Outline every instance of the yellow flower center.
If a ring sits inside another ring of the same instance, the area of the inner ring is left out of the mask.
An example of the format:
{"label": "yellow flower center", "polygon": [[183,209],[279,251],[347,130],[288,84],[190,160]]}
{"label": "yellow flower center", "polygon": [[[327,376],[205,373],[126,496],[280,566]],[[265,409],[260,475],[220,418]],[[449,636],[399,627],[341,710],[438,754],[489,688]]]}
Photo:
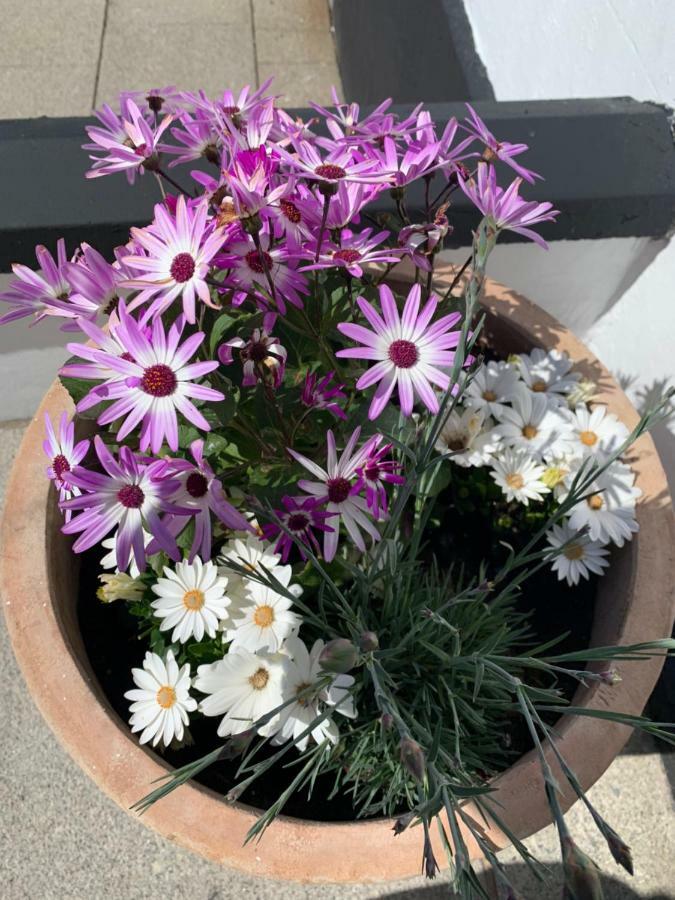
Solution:
{"label": "yellow flower center", "polygon": [[308,705],[310,697],[309,693],[302,697],[300,696],[303,692],[308,690],[312,685],[308,683],[300,683],[296,689],[296,699],[299,705],[305,707]]}
{"label": "yellow flower center", "polygon": [[544,381],[540,379],[532,384],[532,390],[535,392],[545,392],[547,389],[547,385]]}
{"label": "yellow flower center", "polygon": [[565,557],[570,560],[578,560],[584,557],[584,552],[583,547],[579,544],[575,543],[572,543],[567,546],[563,552]]}
{"label": "yellow flower center", "polygon": [[250,684],[254,690],[263,690],[266,686],[269,680],[269,672],[266,668],[260,667],[248,679]]}
{"label": "yellow flower center", "polygon": [[158,690],[156,696],[156,701],[161,708],[166,709],[172,708],[176,701],[176,695],[175,690],[171,686],[165,685]]}
{"label": "yellow flower center", "polygon": [[543,474],[541,478],[542,482],[549,488],[553,488],[562,482],[567,474],[568,470],[558,466],[550,466]]}
{"label": "yellow flower center", "polygon": [[582,431],[580,434],[580,439],[583,444],[590,447],[596,444],[598,440],[598,435],[591,431]]}
{"label": "yellow flower center", "polygon": [[526,424],[522,429],[522,433],[525,438],[529,440],[534,438],[538,434],[538,430],[535,426],[531,424]]}
{"label": "yellow flower center", "polygon": [[483,399],[489,402],[492,402],[496,400],[497,396],[495,392],[491,390],[485,390],[482,395]]}
{"label": "yellow flower center", "polygon": [[603,506],[603,501],[602,497],[598,494],[593,494],[587,498],[587,503],[591,509],[596,510],[600,510]]}
{"label": "yellow flower center", "polygon": [[524,480],[522,475],[518,473],[511,473],[506,476],[505,480],[507,485],[511,488],[516,489],[521,489],[524,485]]}
{"label": "yellow flower center", "polygon": [[275,617],[273,607],[267,605],[256,606],[253,616],[254,623],[259,627],[264,628],[270,627],[274,621]]}
{"label": "yellow flower center", "polygon": [[182,599],[183,604],[186,609],[190,611],[198,611],[205,605],[205,598],[203,592],[197,589],[192,589],[185,592]]}

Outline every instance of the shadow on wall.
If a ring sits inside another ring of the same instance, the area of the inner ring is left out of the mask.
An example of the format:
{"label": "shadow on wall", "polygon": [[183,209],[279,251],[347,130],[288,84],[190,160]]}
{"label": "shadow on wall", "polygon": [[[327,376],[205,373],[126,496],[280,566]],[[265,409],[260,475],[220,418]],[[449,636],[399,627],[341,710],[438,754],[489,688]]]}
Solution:
{"label": "shadow on wall", "polygon": [[[671,495],[675,497],[675,407],[671,407],[669,413],[651,429],[651,434],[669,480]],[[647,384],[635,389],[637,377],[618,373],[616,377],[622,389],[628,393],[633,403],[640,414],[655,406],[665,394],[668,389],[674,386],[673,382],[667,379],[657,379],[651,384]]]}

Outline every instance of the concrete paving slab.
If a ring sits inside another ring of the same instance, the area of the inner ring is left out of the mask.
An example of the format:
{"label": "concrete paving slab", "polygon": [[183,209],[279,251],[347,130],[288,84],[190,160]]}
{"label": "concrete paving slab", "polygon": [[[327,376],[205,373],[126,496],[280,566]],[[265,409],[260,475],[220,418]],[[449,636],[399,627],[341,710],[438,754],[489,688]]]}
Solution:
{"label": "concrete paving slab", "polygon": [[121,15],[110,15],[104,39],[96,103],[108,102],[115,105],[122,90],[141,90],[173,84],[187,90],[202,89],[215,96],[227,88],[238,90],[243,84],[256,84],[255,62],[250,21],[243,27],[233,27],[218,21],[206,21],[179,23],[137,19]]}
{"label": "concrete paving slab", "polygon": [[259,63],[259,76],[261,84],[269,76],[274,76],[272,91],[281,96],[280,105],[288,107],[305,107],[310,100],[323,104],[331,104],[331,87],[335,84],[341,96],[341,85],[336,64],[330,63],[315,63],[285,64],[281,67],[275,64],[264,65]]}
{"label": "concrete paving slab", "polygon": [[[108,800],[68,757],[42,719],[27,692],[10,647],[3,620],[0,624],[0,665],[4,687],[0,695],[0,810],[0,858],[3,862],[2,896],[10,900],[145,900],[161,896],[167,900],[228,900],[236,898],[263,900],[346,900],[350,898],[388,898],[392,900],[448,900],[448,887],[444,877],[430,884],[419,878],[382,885],[300,885],[253,878],[206,862],[162,839]],[[674,900],[675,891],[672,861],[675,857],[675,817],[673,813],[675,754],[659,754],[650,739],[636,737],[589,793],[592,802],[633,849],[636,875],[632,880],[615,865],[583,808],[577,805],[567,818],[580,844],[602,867],[606,900]],[[558,900],[562,891],[556,833],[549,827],[527,841],[529,849],[550,865],[550,879],[544,884],[533,881],[513,851],[504,855],[513,882],[527,900]],[[12,422],[0,426],[0,504],[7,475],[26,422]]]}
{"label": "concrete paving slab", "polygon": [[50,0],[0,0],[0,14],[3,53],[0,57],[0,118],[22,118],[40,116],[88,115],[92,107],[106,0],[61,0],[57,3]]}
{"label": "concrete paving slab", "polygon": [[276,68],[279,73],[283,72],[288,64],[313,66],[313,64],[326,65],[334,62],[335,52],[332,34],[328,29],[302,29],[278,28],[274,26],[255,24],[256,53],[260,66]]}
{"label": "concrete paving slab", "polygon": [[255,26],[295,30],[303,29],[316,30],[328,30],[330,26],[329,3],[325,0],[252,0]]}

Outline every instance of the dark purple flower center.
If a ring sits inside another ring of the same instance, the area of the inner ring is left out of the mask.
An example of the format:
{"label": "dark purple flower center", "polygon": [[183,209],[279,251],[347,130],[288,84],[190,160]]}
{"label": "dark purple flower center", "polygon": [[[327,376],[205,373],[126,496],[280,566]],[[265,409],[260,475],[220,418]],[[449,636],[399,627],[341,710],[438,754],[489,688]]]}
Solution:
{"label": "dark purple flower center", "polygon": [[407,340],[400,339],[393,342],[390,346],[388,352],[389,357],[396,367],[405,369],[410,368],[415,365],[419,358],[418,350],[415,344]]}
{"label": "dark purple flower center", "polygon": [[333,254],[334,259],[342,261],[348,264],[358,261],[361,257],[360,252],[354,249],[346,248],[335,251]]}
{"label": "dark purple flower center", "polygon": [[135,362],[135,361],[132,356],[129,352],[125,352],[121,354],[121,359],[131,362]]}
{"label": "dark purple flower center", "polygon": [[182,283],[187,281],[193,276],[195,269],[195,262],[191,254],[186,252],[181,252],[175,256],[171,264],[170,273],[175,282]]}
{"label": "dark purple flower center", "polygon": [[263,274],[266,270],[271,272],[272,264],[272,257],[267,253],[263,251],[262,258],[259,250],[251,250],[245,257],[247,264],[251,270],[259,274]]}
{"label": "dark purple flower center", "polygon": [[141,156],[147,156],[148,149],[147,144],[143,143],[133,148],[136,155]]}
{"label": "dark purple flower center", "polygon": [[380,473],[380,469],[378,465],[374,463],[370,464],[367,464],[364,469],[364,473],[366,480],[375,482],[379,480]]}
{"label": "dark purple flower center", "polygon": [[322,178],[333,181],[343,179],[347,173],[342,167],[332,164],[321,164],[315,168],[315,173]]}
{"label": "dark purple flower center", "polygon": [[140,387],[146,393],[156,397],[165,397],[174,393],[177,385],[177,380],[175,374],[171,368],[164,364],[155,364],[145,370],[141,380]]}
{"label": "dark purple flower center", "polygon": [[208,487],[208,482],[205,476],[198,472],[192,472],[186,480],[186,491],[194,498],[201,498],[207,493]]}
{"label": "dark purple flower center", "polygon": [[280,202],[280,209],[285,218],[295,225],[302,221],[302,216],[296,205],[290,201],[282,199]]}
{"label": "dark purple flower center", "polygon": [[140,508],[144,501],[144,494],[140,486],[133,484],[126,484],[118,492],[117,497],[121,504],[127,508]]}
{"label": "dark purple flower center", "polygon": [[328,495],[329,502],[334,503],[342,503],[347,499],[351,491],[352,486],[349,480],[343,477],[338,477],[327,481]]}
{"label": "dark purple flower center", "polygon": [[287,520],[287,527],[294,532],[304,532],[310,524],[310,518],[304,513],[297,512],[290,515]]}
{"label": "dark purple flower center", "polygon": [[261,364],[265,362],[269,355],[268,346],[264,341],[253,342],[249,347],[247,355],[254,363]]}
{"label": "dark purple flower center", "polygon": [[222,107],[222,111],[227,115],[231,117],[238,114],[241,111],[239,107],[235,105],[231,106],[226,106]]}
{"label": "dark purple flower center", "polygon": [[64,472],[70,471],[70,465],[67,459],[63,454],[59,454],[53,459],[52,464],[55,476],[57,479],[61,480]]}

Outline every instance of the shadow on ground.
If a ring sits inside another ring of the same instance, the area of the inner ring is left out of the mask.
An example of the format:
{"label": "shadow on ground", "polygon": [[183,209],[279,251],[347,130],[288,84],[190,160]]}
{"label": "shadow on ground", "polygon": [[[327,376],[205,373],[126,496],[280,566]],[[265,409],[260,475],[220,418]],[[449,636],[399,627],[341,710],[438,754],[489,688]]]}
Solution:
{"label": "shadow on ground", "polygon": [[[561,865],[547,866],[548,876],[546,881],[538,881],[525,865],[507,866],[506,873],[512,885],[518,892],[518,900],[561,900],[563,885],[563,871]],[[611,877],[600,875],[605,900],[675,900],[675,893],[638,893],[629,886]],[[410,890],[404,890],[381,896],[383,900],[444,900],[452,900],[458,895],[448,893],[448,883],[440,880],[435,883],[430,883],[428,887],[417,887]],[[496,900],[499,895],[494,895]]]}

